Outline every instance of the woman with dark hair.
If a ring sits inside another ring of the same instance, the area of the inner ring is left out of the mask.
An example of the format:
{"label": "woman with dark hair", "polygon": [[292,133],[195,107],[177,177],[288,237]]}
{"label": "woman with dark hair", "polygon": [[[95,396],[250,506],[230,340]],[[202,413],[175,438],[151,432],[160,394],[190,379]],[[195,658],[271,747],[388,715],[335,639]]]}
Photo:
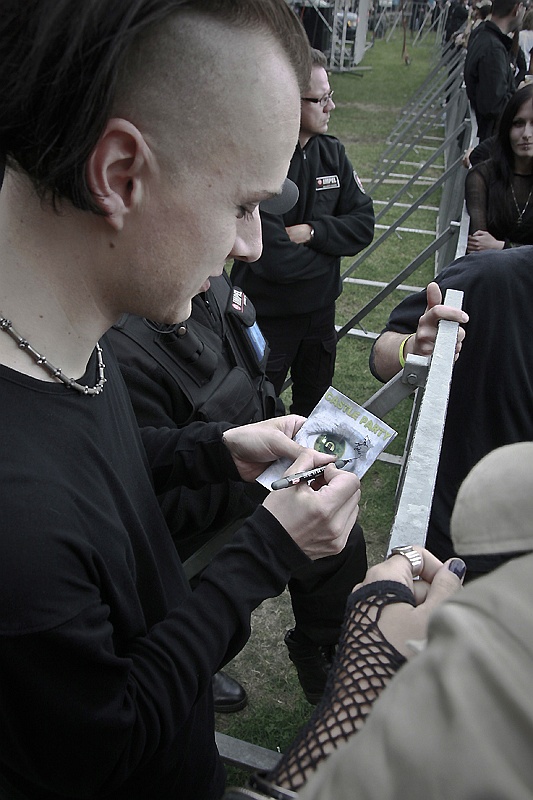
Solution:
{"label": "woman with dark hair", "polygon": [[467,246],[467,253],[491,249],[502,249],[518,245],[533,244],[533,85],[526,85],[515,93],[508,103],[501,116],[490,159],[479,164],[470,171],[466,179],[465,196],[467,209],[470,216],[470,233]]}

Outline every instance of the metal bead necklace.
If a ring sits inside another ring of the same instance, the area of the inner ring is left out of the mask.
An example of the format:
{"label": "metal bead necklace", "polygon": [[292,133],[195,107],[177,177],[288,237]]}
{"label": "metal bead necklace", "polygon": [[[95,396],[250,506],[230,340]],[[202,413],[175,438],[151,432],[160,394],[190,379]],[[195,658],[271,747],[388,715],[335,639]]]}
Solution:
{"label": "metal bead necklace", "polygon": [[99,378],[94,387],[85,386],[79,383],[72,378],[69,378],[63,374],[61,369],[56,367],[49,362],[44,355],[40,354],[32,347],[28,341],[19,335],[13,327],[10,320],[0,316],[0,329],[6,332],[17,343],[19,348],[27,352],[39,366],[42,366],[50,375],[63,382],[67,387],[75,390],[85,395],[96,396],[102,392],[106,382],[105,373],[105,365],[103,361],[102,350],[98,342],[96,345],[97,357],[97,366]]}
{"label": "metal bead necklace", "polygon": [[523,216],[527,209],[529,205],[531,197],[533,193],[533,184],[531,187],[524,207],[520,210],[515,193],[514,186],[511,180],[511,190],[514,202],[518,216],[517,221],[517,225],[521,225],[523,222]]}

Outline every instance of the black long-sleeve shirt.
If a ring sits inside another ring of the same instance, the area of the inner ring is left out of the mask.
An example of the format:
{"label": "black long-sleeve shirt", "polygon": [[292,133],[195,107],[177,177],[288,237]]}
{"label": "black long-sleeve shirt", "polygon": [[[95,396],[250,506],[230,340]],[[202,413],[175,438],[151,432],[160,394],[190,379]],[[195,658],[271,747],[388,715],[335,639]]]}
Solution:
{"label": "black long-sleeve shirt", "polygon": [[478,126],[478,134],[480,141],[492,135],[496,122],[508,101],[516,89],[514,69],[510,53],[512,41],[494,22],[489,20],[481,24],[469,41],[464,69],[464,76],[467,94],[476,115]]}
{"label": "black long-sleeve shirt", "polygon": [[[3,514],[0,553],[0,796],[48,800],[71,798],[112,798],[116,800],[212,800],[223,793],[223,771],[215,745],[210,681],[213,674],[242,647],[248,637],[250,612],[264,599],[282,592],[292,570],[309,561],[270,513],[261,506],[204,573],[198,587],[191,593],[154,493],[178,481],[192,487],[237,474],[217,424],[196,423],[183,430],[146,428],[140,435],[123,380],[110,348],[104,343],[107,382],[101,396],[83,396],[59,384],[42,382],[0,366],[0,405],[2,412],[0,502]],[[87,383],[95,382],[96,365],[94,354],[86,372]]]}

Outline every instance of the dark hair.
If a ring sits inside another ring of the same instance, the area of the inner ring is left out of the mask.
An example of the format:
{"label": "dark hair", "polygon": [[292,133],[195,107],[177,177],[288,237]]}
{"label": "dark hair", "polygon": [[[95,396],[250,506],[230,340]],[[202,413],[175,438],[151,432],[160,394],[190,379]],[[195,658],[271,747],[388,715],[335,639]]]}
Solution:
{"label": "dark hair", "polygon": [[497,221],[505,229],[514,220],[511,188],[514,169],[514,155],[510,141],[510,134],[513,122],[519,110],[524,103],[533,102],[533,84],[528,84],[514,93],[503,110],[499,120],[491,157],[493,177],[487,212],[488,220]]}
{"label": "dark hair", "polygon": [[492,5],[492,17],[502,18],[508,16],[519,3],[519,0],[493,0]]}
{"label": "dark hair", "polygon": [[478,15],[481,20],[485,20],[492,12],[492,3],[488,3],[479,5],[476,8]]}
{"label": "dark hair", "polygon": [[533,30],[533,9],[528,9],[525,14],[522,21],[521,28],[523,30]]}
{"label": "dark hair", "polygon": [[322,67],[326,70],[328,62],[324,53],[320,50],[315,48],[311,48],[311,59],[312,67]]}
{"label": "dark hair", "polygon": [[21,169],[27,173],[41,199],[50,196],[55,206],[57,198],[67,198],[78,208],[102,213],[87,185],[85,174],[86,163],[109,119],[116,90],[119,68],[129,48],[146,29],[180,10],[208,15],[244,29],[269,31],[280,43],[295,72],[302,91],[308,85],[310,70],[310,48],[303,26],[284,0],[2,0],[0,24],[0,161],[15,169]]}

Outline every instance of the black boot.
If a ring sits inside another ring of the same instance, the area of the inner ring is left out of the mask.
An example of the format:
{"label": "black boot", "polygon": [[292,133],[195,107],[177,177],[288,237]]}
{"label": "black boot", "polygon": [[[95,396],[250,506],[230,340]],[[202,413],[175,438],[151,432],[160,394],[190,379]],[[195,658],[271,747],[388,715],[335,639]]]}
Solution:
{"label": "black boot", "polygon": [[212,686],[215,713],[230,713],[237,712],[245,708],[247,704],[247,695],[245,690],[238,682],[222,671],[218,671],[213,677]]}
{"label": "black boot", "polygon": [[335,646],[326,647],[317,645],[308,638],[297,634],[293,628],[286,632],[284,640],[289,652],[289,657],[296,668],[299,680],[305,696],[310,704],[315,705],[319,702],[324,691],[328,672],[335,650]]}

